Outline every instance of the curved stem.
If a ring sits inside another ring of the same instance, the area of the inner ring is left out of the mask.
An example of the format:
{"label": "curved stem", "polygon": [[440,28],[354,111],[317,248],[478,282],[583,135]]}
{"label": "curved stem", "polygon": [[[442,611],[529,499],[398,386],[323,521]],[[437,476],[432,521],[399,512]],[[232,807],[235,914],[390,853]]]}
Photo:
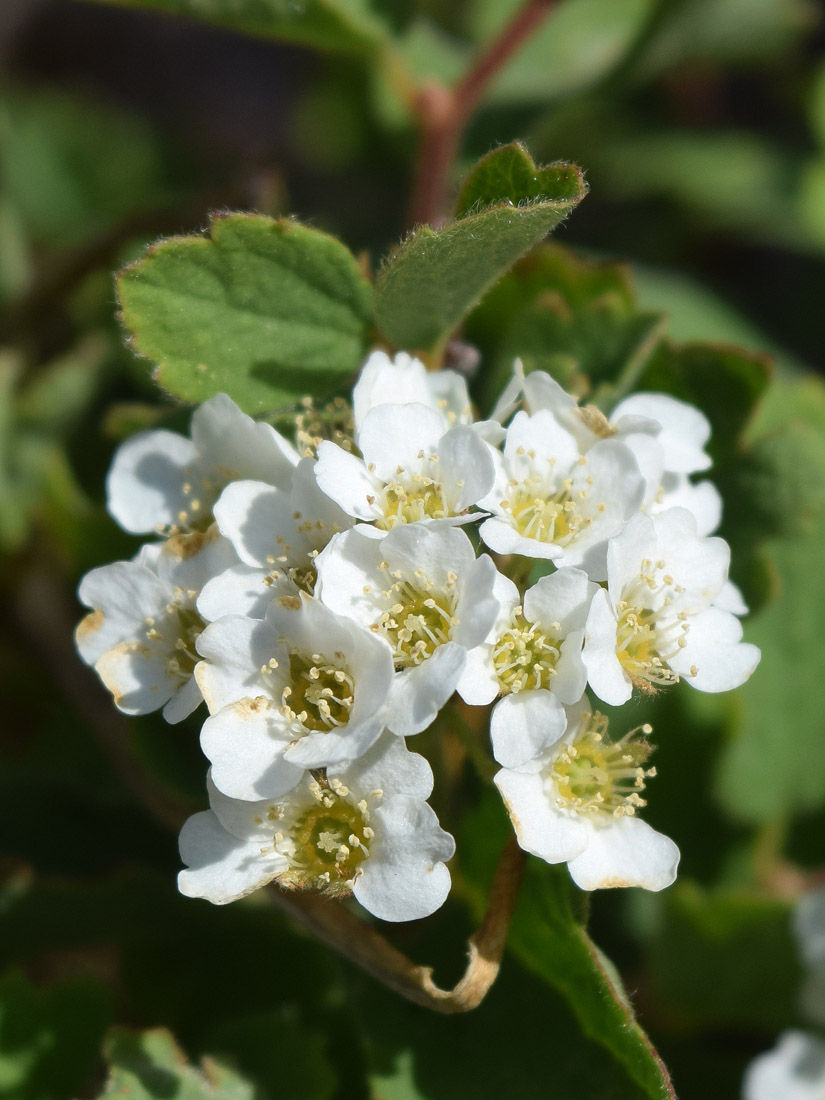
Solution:
{"label": "curved stem", "polygon": [[455,88],[449,89],[434,81],[426,83],[420,91],[415,104],[420,126],[420,142],[415,185],[410,213],[410,224],[438,224],[444,217],[448,191],[450,171],[457,155],[462,131],[477,108],[490,82],[525,42],[553,8],[557,0],[527,0],[477,60]]}
{"label": "curved stem", "polygon": [[303,926],[387,986],[414,1003],[444,1014],[462,1013],[477,1007],[490,989],[498,974],[524,868],[525,855],[511,835],[501,854],[488,900],[488,907],[480,926],[468,941],[468,963],[464,975],[452,989],[442,989],[433,982],[431,968],[415,964],[385,939],[381,933],[335,901],[315,893],[284,892],[276,887],[271,893],[275,903]]}

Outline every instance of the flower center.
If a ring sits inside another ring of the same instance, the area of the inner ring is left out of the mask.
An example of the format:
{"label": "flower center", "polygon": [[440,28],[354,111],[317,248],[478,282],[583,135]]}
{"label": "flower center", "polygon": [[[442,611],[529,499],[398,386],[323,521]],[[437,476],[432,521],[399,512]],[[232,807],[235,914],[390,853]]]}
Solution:
{"label": "flower center", "polygon": [[392,575],[394,582],[384,595],[396,601],[381,616],[375,630],[383,635],[392,648],[396,670],[421,664],[439,647],[450,640],[452,630],[459,623],[454,614],[456,599],[455,586],[457,577],[454,573],[449,575],[446,589],[438,592],[419,570],[419,586],[404,578],[400,572]]}
{"label": "flower center", "polygon": [[145,619],[145,637],[148,642],[163,645],[170,652],[165,666],[167,674],[183,683],[189,680],[201,658],[196,649],[196,641],[206,624],[193,605],[198,592],[191,590],[175,589],[172,599],[165,609],[166,614],[160,621],[150,616]]}
{"label": "flower center", "polygon": [[424,471],[414,472],[399,466],[396,471],[396,479],[387,483],[383,492],[383,516],[377,517],[376,524],[381,529],[389,530],[402,524],[417,522],[428,519],[442,519],[451,515],[443,484],[437,476],[438,455],[425,456],[423,450],[418,456],[424,466]]}
{"label": "flower center", "polygon": [[345,664],[345,655],[339,652],[335,653],[332,661],[318,653],[310,654],[294,651],[289,655],[290,681],[283,689],[280,712],[298,733],[325,732],[347,724],[354,702],[354,684]]}
{"label": "flower center", "polygon": [[639,792],[645,789],[645,779],[655,776],[655,769],[642,767],[653,749],[644,737],[652,731],[650,726],[641,726],[614,743],[605,739],[609,720],[597,711],[585,716],[572,741],[566,743],[550,762],[544,774],[551,795],[558,806],[584,814],[606,814],[616,817],[635,814],[637,808],[646,805]]}
{"label": "flower center", "polygon": [[351,406],[340,396],[319,408],[309,396],[301,400],[301,410],[295,418],[296,430],[296,442],[302,455],[315,458],[321,441],[330,440],[350,453],[358,453],[353,437],[354,433],[354,421]]}
{"label": "flower center", "polygon": [[[525,619],[521,608],[516,608],[513,614],[510,627],[500,637],[493,650],[493,663],[503,693],[514,693],[530,689],[547,689],[556,671],[556,666],[560,653],[560,642],[558,637],[551,638],[536,625]],[[561,633],[560,623],[553,623],[553,629]]]}
{"label": "flower center", "polygon": [[[350,893],[360,865],[368,857],[370,843],[374,834],[369,825],[370,816],[365,799],[353,805],[350,790],[338,781],[321,780],[311,784],[315,802],[300,814],[289,831],[289,868],[279,879],[279,884],[292,889],[315,888],[335,897],[345,896]],[[283,842],[283,835],[276,834],[276,845]]]}
{"label": "flower center", "polygon": [[589,526],[591,519],[581,514],[578,507],[588,494],[585,488],[574,493],[571,479],[565,479],[560,489],[548,493],[542,478],[535,474],[511,484],[509,499],[501,504],[509,511],[513,525],[522,536],[540,541],[560,545],[570,544],[582,528]]}
{"label": "flower center", "polygon": [[670,611],[674,595],[679,595],[684,590],[671,577],[661,572],[665,567],[665,561],[652,562],[646,558],[638,575],[623,591],[623,599],[617,603],[618,618],[616,652],[618,658],[634,685],[641,690],[651,692],[657,688],[678,682],[680,676],[669,668],[669,661],[686,643],[686,636],[689,626],[685,612],[675,614]]}

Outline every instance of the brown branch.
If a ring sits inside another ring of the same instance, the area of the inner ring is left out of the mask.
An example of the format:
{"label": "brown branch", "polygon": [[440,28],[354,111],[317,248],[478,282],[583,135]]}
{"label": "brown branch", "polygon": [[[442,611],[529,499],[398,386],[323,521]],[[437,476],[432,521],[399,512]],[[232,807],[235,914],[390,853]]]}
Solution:
{"label": "brown branch", "polygon": [[419,93],[415,106],[420,128],[420,141],[415,185],[410,213],[410,224],[438,224],[443,220],[447,199],[450,172],[457,155],[461,134],[477,108],[490,82],[527,40],[554,7],[557,0],[528,0],[481,55],[454,89],[449,89],[434,81],[425,84]]}
{"label": "brown branch", "polygon": [[385,939],[379,931],[336,902],[317,893],[286,892],[274,887],[271,893],[275,903],[305,928],[393,990],[416,1004],[444,1014],[462,1013],[477,1007],[490,989],[498,974],[524,868],[525,855],[511,835],[500,857],[488,901],[487,911],[478,929],[468,941],[468,964],[464,975],[452,989],[445,990],[434,984],[431,968],[415,964]]}

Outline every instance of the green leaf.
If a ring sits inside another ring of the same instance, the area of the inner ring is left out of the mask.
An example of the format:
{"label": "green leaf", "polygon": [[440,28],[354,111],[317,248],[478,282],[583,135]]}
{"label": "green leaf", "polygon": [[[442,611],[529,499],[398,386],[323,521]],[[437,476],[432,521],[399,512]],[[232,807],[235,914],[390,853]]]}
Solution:
{"label": "green leaf", "polygon": [[589,937],[580,913],[583,898],[572,884],[566,867],[553,867],[530,860],[510,935],[509,947],[526,968],[540,977],[565,997],[586,1035],[607,1048],[651,1100],[675,1100],[675,1093],[663,1062],[636,1019],[631,1002],[613,965]]}
{"label": "green leaf", "polygon": [[794,1022],[801,975],[797,947],[791,931],[791,903],[745,891],[707,892],[693,882],[681,881],[663,896],[657,931],[651,944],[649,962],[654,995],[662,1010],[682,1027],[759,1028],[767,1032],[783,1030]]}
{"label": "green leaf", "polygon": [[110,1066],[110,1076],[101,1097],[111,1100],[225,1100],[254,1100],[255,1088],[233,1071],[210,1058],[203,1061],[202,1069],[189,1064],[169,1031],[160,1027],[140,1033],[124,1028],[113,1028],[107,1036],[104,1052]]}
{"label": "green leaf", "polygon": [[191,17],[255,36],[276,39],[325,50],[359,53],[372,51],[380,44],[387,32],[371,0],[253,0],[108,0],[122,5],[160,11],[170,14]]}
{"label": "green leaf", "polygon": [[[372,1096],[384,1100],[483,1100],[514,1097],[534,1100],[646,1100],[649,1096],[599,1042],[585,1036],[562,998],[510,955],[485,1000],[470,1013],[446,1016],[414,1009],[374,982],[363,988],[358,997]],[[462,957],[462,942],[440,916],[440,939],[450,941],[456,962]],[[425,950],[428,961],[433,959],[432,935]],[[354,982],[364,987],[364,980],[354,976]]]}
{"label": "green leaf", "polygon": [[232,214],[213,217],[209,236],[172,238],[150,247],[145,257],[122,271],[117,280],[123,320],[132,334],[135,350],[158,363],[155,378],[168,392],[186,401],[199,402],[218,392],[225,392],[249,413],[269,411],[297,401],[304,395],[320,396],[331,391],[357,369],[368,343],[372,290],[361,275],[354,257],[337,239],[287,219],[277,221],[259,215]]}
{"label": "green leaf", "polygon": [[825,611],[825,576],[822,569],[822,549],[825,533],[825,384],[813,378],[774,384],[749,435],[764,432],[752,450],[763,464],[763,478],[749,482],[750,509],[757,521],[745,530],[742,542],[757,540],[760,515],[763,529],[772,538],[762,541],[775,575],[776,597],[746,623],[746,638],[762,648],[762,664],[737,695],[737,708],[731,738],[720,760],[716,786],[718,795],[729,812],[742,821],[760,822],[790,818],[825,805],[825,761],[821,749],[825,726],[815,686],[825,677],[825,634],[821,628]]}
{"label": "green leaf", "polygon": [[12,971],[0,979],[0,1095],[17,1100],[50,1100],[54,1097],[73,1096],[82,1088],[95,1068],[101,1039],[112,1012],[111,998],[101,986],[85,979],[69,981],[47,988],[34,987],[22,973]]}
{"label": "green leaf", "polygon": [[579,169],[566,163],[537,168],[519,146],[504,146],[481,160],[464,184],[461,210],[484,208],[462,216],[439,231],[423,226],[414,231],[384,265],[377,280],[377,321],[392,342],[408,349],[431,349],[452,332],[477,301],[516,260],[557,226],[583,198],[587,189]]}
{"label": "green leaf", "polygon": [[565,200],[575,203],[581,200],[583,184],[580,170],[574,166],[557,164],[542,168],[537,167],[521,143],[511,143],[489,153],[478,162],[463,183],[457,202],[456,215],[459,218],[497,204],[525,205],[530,203]]}
{"label": "green leaf", "polygon": [[596,387],[614,383],[640,371],[658,341],[664,319],[657,314],[638,311],[628,269],[620,264],[591,262],[556,244],[546,244],[529,255],[499,282],[467,322],[467,339],[481,347],[485,371],[480,381],[480,407],[490,408],[510,378],[516,356],[521,359],[526,371],[545,370],[582,397],[590,397]]}
{"label": "green leaf", "polygon": [[[637,1088],[632,1093],[627,1086],[621,1095],[658,1100],[676,1100],[666,1068],[638,1021],[615,968],[588,935],[585,925],[587,896],[574,886],[565,865],[551,866],[530,856],[508,939],[508,949],[527,971],[539,978],[564,998],[586,1036],[607,1050]],[[510,823],[496,793],[490,791],[473,812],[465,814],[458,849],[462,858],[460,882],[478,919],[483,913],[495,859],[510,831]]]}

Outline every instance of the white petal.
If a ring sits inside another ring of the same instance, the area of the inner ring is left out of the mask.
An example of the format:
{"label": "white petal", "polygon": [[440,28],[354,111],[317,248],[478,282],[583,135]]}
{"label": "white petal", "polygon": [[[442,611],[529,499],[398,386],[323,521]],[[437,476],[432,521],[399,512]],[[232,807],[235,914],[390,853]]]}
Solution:
{"label": "white petal", "polygon": [[493,710],[491,718],[490,735],[495,758],[504,768],[519,768],[541,755],[563,735],[566,727],[566,716],[560,701],[547,690],[528,690],[506,696],[499,701]]}
{"label": "white petal", "polygon": [[445,433],[439,445],[440,471],[451,512],[461,513],[479,501],[491,491],[495,478],[495,469],[490,448],[471,427],[459,426]]}
{"label": "white petal", "polygon": [[251,566],[275,568],[277,558],[286,557],[289,565],[295,563],[309,548],[305,539],[297,534],[293,517],[294,508],[289,493],[259,481],[233,481],[224,489],[214,508],[215,519],[223,535],[230,540],[242,562]]}
{"label": "white petal", "polygon": [[226,394],[217,394],[198,407],[192,416],[191,435],[204,467],[216,469],[220,481],[228,481],[243,478],[259,480],[287,487],[299,456],[294,447],[269,424],[255,421],[241,411]]}
{"label": "white petal", "polygon": [[167,667],[171,654],[162,647],[148,644],[139,640],[128,640],[106,651],[96,663],[95,668],[101,679],[111,693],[116,706],[126,714],[135,715],[151,713],[165,704],[179,687],[181,681],[170,674]]}
{"label": "white petal", "polygon": [[399,736],[408,736],[421,732],[429,726],[455,690],[466,659],[466,650],[455,643],[449,642],[436,649],[432,655],[420,665],[396,673],[390,692],[385,719],[387,727]]}
{"label": "white petal", "polygon": [[323,492],[341,507],[346,514],[370,522],[382,513],[374,502],[381,496],[382,484],[367,468],[363,461],[329,441],[324,441],[319,445],[315,474],[318,485]]}
{"label": "white petal", "polygon": [[275,851],[262,856],[259,843],[239,840],[224,829],[213,812],[206,811],[190,817],[183,827],[179,842],[181,857],[188,869],[180,872],[178,878],[178,890],[186,896],[203,898],[217,904],[224,904],[244,896],[271,881],[286,870],[288,865],[286,859]]}
{"label": "white petal", "polygon": [[191,676],[171,697],[163,709],[163,718],[171,724],[176,724],[190,715],[200,704],[202,700],[202,694],[194,676]]}
{"label": "white petal", "polygon": [[568,865],[572,878],[581,889],[588,890],[617,887],[640,887],[657,892],[675,881],[680,851],[669,838],[655,831],[645,822],[635,817],[624,816],[611,820],[609,824],[591,826],[588,845],[584,852],[569,861]]}
{"label": "white petal", "polygon": [[[246,697],[269,693],[260,670],[273,658],[280,663],[288,659],[277,631],[265,621],[235,615],[224,617],[206,627],[197,639],[198,652],[206,659],[196,666],[195,675],[210,712],[214,713],[226,705]],[[283,679],[273,672],[278,682]]]}
{"label": "white petal", "polygon": [[367,413],[374,407],[384,404],[402,404],[414,402],[426,405],[432,405],[432,395],[428,382],[428,373],[424,364],[404,353],[399,353],[392,361],[384,351],[374,351],[368,358],[361,371],[357,382],[352,391],[352,404],[355,427],[358,433]]}
{"label": "white petal", "polygon": [[690,473],[708,469],[713,462],[703,449],[711,434],[710,424],[704,414],[695,407],[664,394],[636,393],[625,399],[612,411],[611,422],[615,423],[623,416],[642,416],[658,422],[663,427],[657,438],[664,451],[666,469],[675,473]]}
{"label": "white petal", "polygon": [[514,827],[519,844],[525,850],[550,863],[564,862],[576,856],[585,849],[589,838],[589,825],[577,815],[561,812],[549,802],[541,775],[502,769],[494,777]]}
{"label": "white petal", "polygon": [[550,631],[554,622],[559,624],[561,636],[584,627],[592,598],[599,586],[588,579],[587,574],[575,568],[563,568],[550,575],[543,577],[525,592],[523,604],[525,617],[528,621],[537,623],[544,631]]}
{"label": "white petal", "polygon": [[657,513],[675,507],[686,509],[694,516],[698,535],[705,536],[712,534],[719,526],[722,516],[722,499],[716,487],[708,480],[693,484],[683,475],[664,475],[661,498],[650,509],[651,513]]}
{"label": "white petal", "polygon": [[283,754],[291,739],[275,711],[267,706],[264,699],[244,699],[219,711],[205,722],[201,732],[201,747],[212,764],[212,780],[219,791],[232,798],[254,800],[278,797],[295,787],[304,770],[286,760]]}
{"label": "white petal", "polygon": [[545,542],[523,536],[513,527],[508,519],[493,516],[480,525],[479,534],[486,545],[494,552],[505,555],[516,553],[529,557],[554,561],[564,556],[564,551],[559,545]]}
{"label": "white petal", "polygon": [[[424,405],[412,404],[388,404],[375,407],[366,414],[358,436],[358,443],[367,465],[374,468],[375,476],[385,482],[395,479],[397,466],[415,470],[420,466],[419,452],[423,451],[425,455],[436,454],[440,439],[446,433],[443,419],[435,410]],[[327,491],[319,477],[319,484]]]}
{"label": "white petal", "polygon": [[337,777],[352,788],[368,793],[380,789],[387,798],[399,794],[421,799],[429,798],[433,788],[433,773],[428,761],[421,755],[408,750],[403,739],[386,731],[369,751],[353,762],[333,766],[328,771],[329,778]]}
{"label": "white petal", "polygon": [[619,706],[631,698],[633,685],[616,655],[617,635],[617,622],[608,593],[602,589],[593,598],[585,630],[585,639],[582,657],[591,689],[601,700],[610,705]]}
{"label": "white petal", "polygon": [[166,606],[170,594],[152,570],[137,562],[115,562],[90,571],[82,580],[78,592],[79,599],[94,610],[81,621],[75,634],[76,646],[86,664],[94,664],[105,651],[145,630],[145,619],[160,614]]}
{"label": "white petal", "polygon": [[197,450],[192,442],[179,434],[163,430],[155,430],[136,434],[125,441],[117,450],[106,481],[108,509],[117,522],[130,533],[152,532],[160,528],[177,524],[180,511],[188,511],[190,502],[183,489],[184,484],[194,471],[197,460]]}
{"label": "white petal", "polygon": [[362,874],[357,878],[353,891],[356,898],[369,912],[383,920],[404,921],[426,917],[438,909],[446,899],[450,888],[450,874],[443,861],[452,857],[455,847],[453,838],[441,829],[434,811],[426,802],[401,795],[389,802],[378,806],[374,813],[375,836],[370,849],[370,856],[361,866]]}
{"label": "white petal", "polygon": [[691,618],[685,646],[670,661],[671,667],[696,689],[712,693],[730,690],[743,684],[751,675],[759,662],[761,655],[758,647],[741,641],[742,626],[734,615],[717,607],[711,607]]}
{"label": "white petal", "polygon": [[467,659],[456,689],[463,700],[472,706],[482,706],[490,703],[500,694],[501,686],[492,661],[493,646],[489,645],[482,645],[471,649],[467,653]]}
{"label": "white petal", "polygon": [[727,579],[714,601],[714,606],[738,616],[746,615],[749,612],[740,589],[731,581]]}
{"label": "white petal", "polygon": [[265,583],[271,579],[268,569],[243,565],[236,565],[224,571],[205,584],[197,600],[197,608],[201,616],[208,622],[214,621],[224,616],[235,614],[258,619],[263,618],[270,602],[274,597],[285,594],[287,589]]}

